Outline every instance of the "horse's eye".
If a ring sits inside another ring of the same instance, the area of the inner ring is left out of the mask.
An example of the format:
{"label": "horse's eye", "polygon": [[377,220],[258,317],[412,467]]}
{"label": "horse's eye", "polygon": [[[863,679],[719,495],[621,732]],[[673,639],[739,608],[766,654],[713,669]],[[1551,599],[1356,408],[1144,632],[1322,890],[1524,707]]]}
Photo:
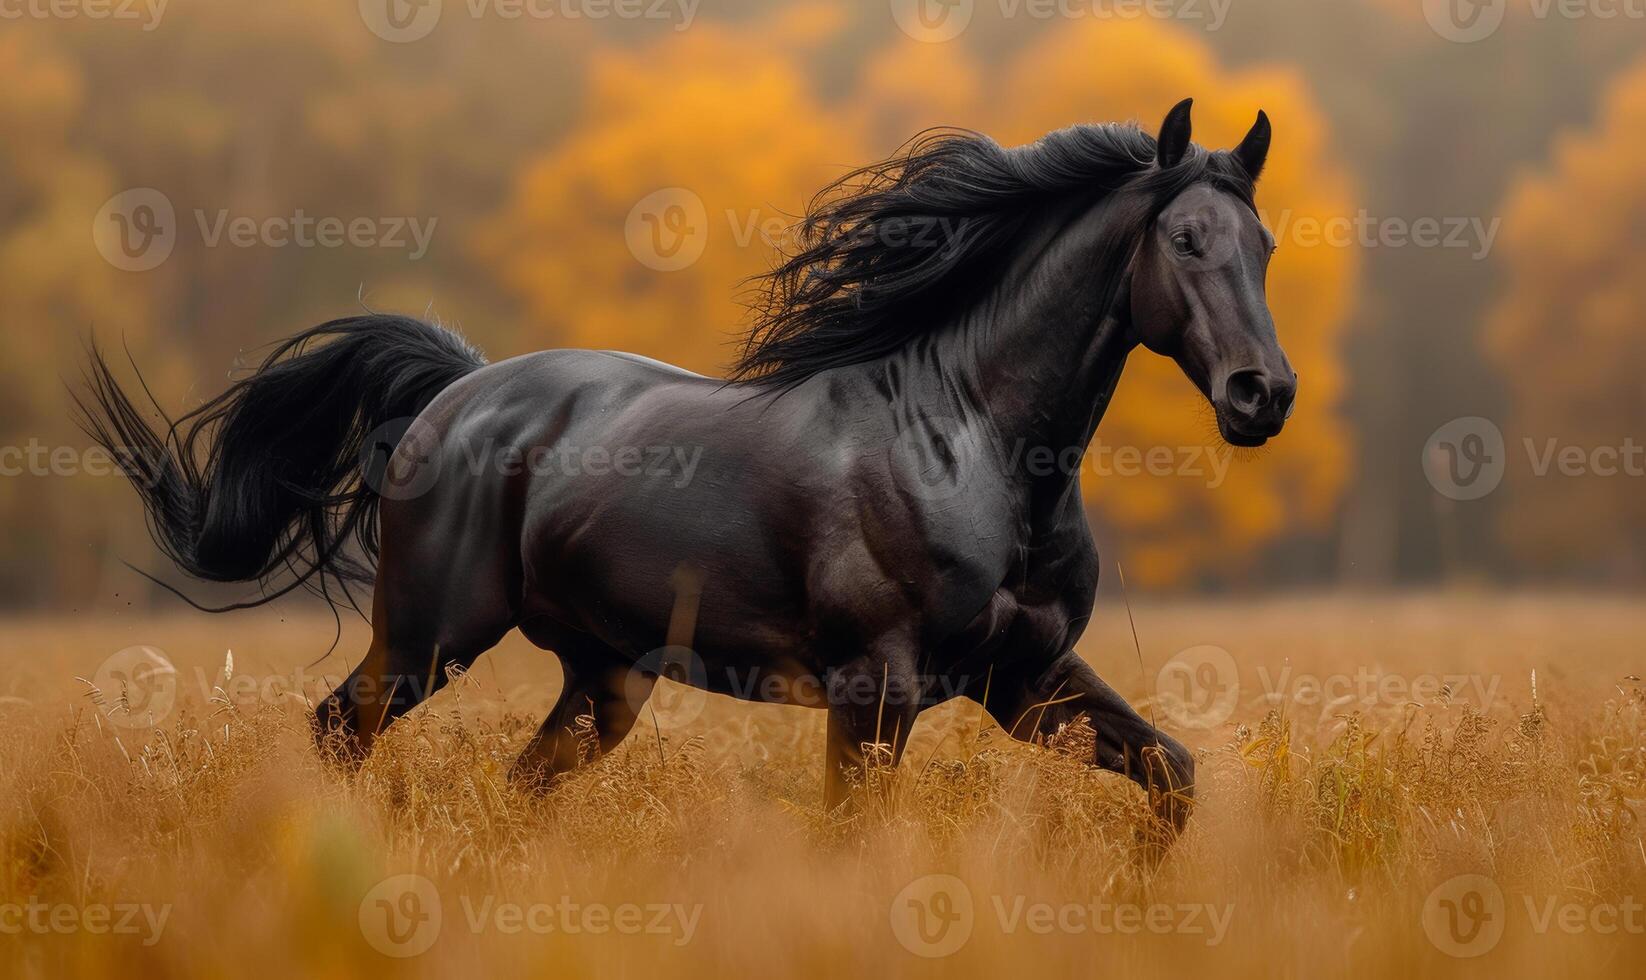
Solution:
{"label": "horse's eye", "polygon": [[1185,232],[1180,232],[1172,237],[1172,242],[1178,255],[1185,257],[1193,256],[1196,252],[1192,236]]}

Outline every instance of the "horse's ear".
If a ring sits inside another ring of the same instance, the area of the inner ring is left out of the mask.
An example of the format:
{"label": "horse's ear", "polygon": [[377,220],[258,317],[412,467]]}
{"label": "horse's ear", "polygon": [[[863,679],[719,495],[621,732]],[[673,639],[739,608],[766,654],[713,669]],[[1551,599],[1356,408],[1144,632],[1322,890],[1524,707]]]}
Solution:
{"label": "horse's ear", "polygon": [[1191,133],[1191,119],[1190,114],[1193,98],[1186,98],[1173,107],[1163,121],[1157,140],[1157,164],[1162,169],[1169,169],[1180,163],[1189,148]]}
{"label": "horse's ear", "polygon": [[1234,152],[1235,157],[1245,170],[1253,182],[1256,182],[1264,166],[1271,145],[1271,127],[1269,119],[1264,111],[1259,110],[1256,121],[1241,143]]}

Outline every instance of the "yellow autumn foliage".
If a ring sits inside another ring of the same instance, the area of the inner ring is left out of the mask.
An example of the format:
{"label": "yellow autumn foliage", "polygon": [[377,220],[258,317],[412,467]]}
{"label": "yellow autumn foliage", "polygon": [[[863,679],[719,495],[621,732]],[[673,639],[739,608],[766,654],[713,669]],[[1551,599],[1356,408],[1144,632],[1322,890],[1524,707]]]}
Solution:
{"label": "yellow autumn foliage", "polygon": [[[1646,449],[1640,426],[1646,404],[1640,368],[1646,361],[1646,340],[1638,312],[1646,306],[1646,278],[1640,274],[1639,247],[1646,222],[1646,186],[1640,178],[1646,151],[1646,65],[1641,63],[1611,84],[1593,129],[1560,137],[1547,170],[1523,177],[1511,190],[1502,208],[1501,260],[1506,269],[1506,289],[1488,321],[1484,343],[1512,393],[1513,410],[1503,427],[1509,456],[1504,491],[1510,496],[1502,517],[1504,539],[1521,557],[1547,565],[1570,565],[1598,571],[1639,561],[1639,529],[1646,514],[1646,498],[1620,458],[1612,476],[1587,464],[1593,458],[1609,471],[1614,461],[1592,455],[1596,450],[1627,453],[1632,444],[1636,470]],[[1583,453],[1582,472],[1536,474],[1532,457],[1548,456],[1550,447]]]}
{"label": "yellow autumn foliage", "polygon": [[[584,122],[521,175],[502,217],[480,236],[480,249],[497,262],[499,278],[525,301],[529,316],[555,328],[564,345],[629,350],[711,372],[728,360],[724,346],[743,317],[736,284],[768,268],[772,239],[801,212],[810,195],[865,154],[837,112],[817,101],[788,51],[764,37],[706,24],[663,44],[635,51],[603,50],[592,55]],[[701,257],[686,267],[661,272],[644,264],[652,246],[636,208],[650,197],[684,222],[659,228],[658,259],[670,258],[675,247],[701,251]]]}

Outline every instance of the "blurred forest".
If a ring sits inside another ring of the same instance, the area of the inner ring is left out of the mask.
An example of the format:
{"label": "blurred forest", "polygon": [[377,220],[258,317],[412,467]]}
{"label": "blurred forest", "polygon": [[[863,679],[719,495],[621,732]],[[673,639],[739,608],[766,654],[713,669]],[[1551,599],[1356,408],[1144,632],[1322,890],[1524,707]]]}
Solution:
{"label": "blurred forest", "polygon": [[[1479,43],[1454,43],[1430,28],[1421,0],[1233,0],[1217,29],[1188,19],[1028,16],[1017,5],[980,0],[964,33],[939,43],[903,32],[885,2],[703,0],[690,20],[503,17],[452,1],[427,36],[389,41],[367,25],[367,2],[216,0],[171,5],[157,24],[85,19],[0,20],[0,436],[12,463],[88,443],[72,424],[64,383],[75,379],[85,337],[129,350],[161,404],[174,413],[211,395],[266,342],[361,306],[429,314],[459,327],[495,359],[555,345],[624,348],[711,373],[725,364],[743,319],[738,282],[768,267],[785,226],[821,186],[932,125],[968,126],[1015,144],[1070,123],[1138,118],[1151,127],[1177,98],[1195,96],[1196,140],[1214,148],[1236,142],[1260,106],[1275,119],[1276,145],[1258,202],[1280,241],[1269,290],[1281,336],[1303,380],[1298,417],[1271,449],[1227,460],[1227,475],[1085,472],[1100,548],[1146,588],[1212,590],[1475,581],[1637,585],[1646,575],[1642,479],[1538,477],[1519,448],[1522,438],[1579,446],[1642,444],[1645,287],[1633,273],[1646,253],[1646,24],[1634,20],[1540,19],[1513,5],[1500,31]],[[9,467],[1,479],[0,604],[67,609],[172,601],[121,564],[163,572],[123,480],[65,461]],[[1097,438],[1105,448],[1204,447],[1213,441],[1200,399],[1172,364],[1138,356]],[[1431,432],[1460,415],[1497,420],[1512,454],[1500,491],[1455,502],[1431,487],[1419,458]],[[431,230],[427,248],[246,242],[211,233],[219,217],[298,215],[341,221],[407,219]],[[93,232],[112,197],[139,187],[157,190],[175,209],[175,245],[162,263],[136,272],[106,259]],[[667,272],[638,261],[625,228],[639,201],[674,187],[702,202],[707,231],[700,260]],[[1379,220],[1468,219],[1503,231],[1486,248],[1311,239],[1309,225],[1362,214]]]}

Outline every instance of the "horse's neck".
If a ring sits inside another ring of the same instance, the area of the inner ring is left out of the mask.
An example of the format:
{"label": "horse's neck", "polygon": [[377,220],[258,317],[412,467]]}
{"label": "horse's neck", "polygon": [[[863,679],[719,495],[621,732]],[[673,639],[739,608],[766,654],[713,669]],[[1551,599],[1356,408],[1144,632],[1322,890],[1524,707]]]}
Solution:
{"label": "horse's neck", "polygon": [[1111,199],[1099,202],[1075,220],[1042,229],[986,301],[968,313],[957,326],[955,352],[948,365],[969,389],[970,400],[980,405],[1001,437],[1029,449],[1044,447],[1061,456],[1066,450],[1085,452],[1117,386],[1127,356],[1135,344],[1127,318],[1122,282],[1141,231],[1136,215]]}

